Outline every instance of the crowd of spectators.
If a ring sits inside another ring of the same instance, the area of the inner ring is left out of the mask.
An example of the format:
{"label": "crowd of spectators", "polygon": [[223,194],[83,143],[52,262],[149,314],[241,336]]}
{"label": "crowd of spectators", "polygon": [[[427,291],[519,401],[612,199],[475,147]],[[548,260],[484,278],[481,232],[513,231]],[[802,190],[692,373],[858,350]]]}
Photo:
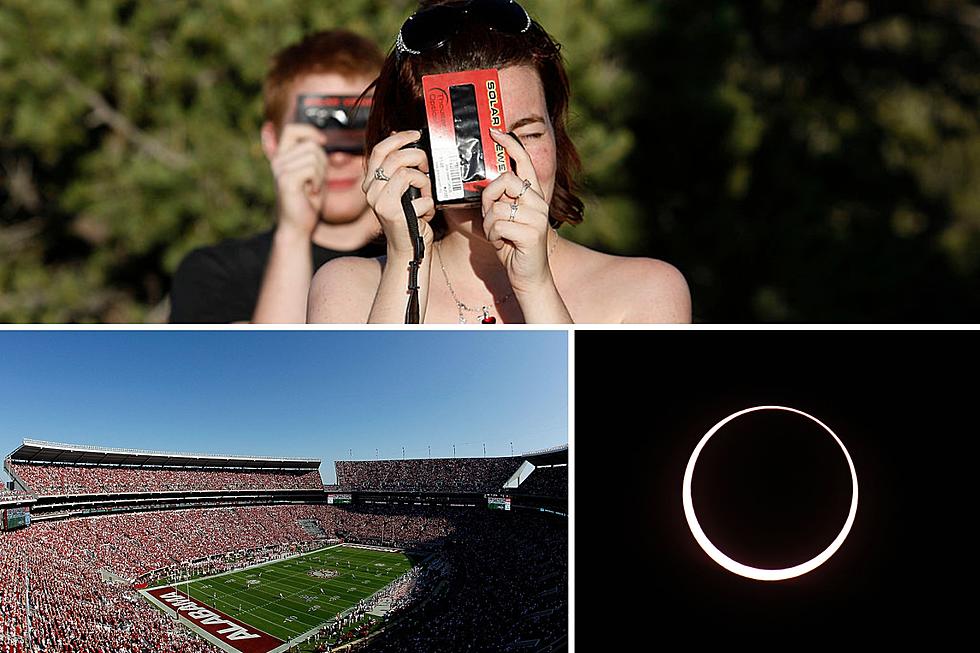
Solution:
{"label": "crowd of spectators", "polygon": [[0,486],[0,501],[11,499],[18,499],[25,498],[31,496],[30,494],[19,490],[14,490],[8,489],[4,486]]}
{"label": "crowd of spectators", "polygon": [[[165,566],[174,578],[190,572],[209,573],[285,555],[312,545],[312,537],[296,521],[313,519],[331,533],[333,507],[301,505],[171,511],[117,515],[38,523],[17,531],[0,534],[0,653],[213,653],[213,647],[170,620],[130,589],[129,579],[143,571]],[[30,598],[30,639],[28,635],[28,586]],[[112,583],[102,572],[122,577]]]}
{"label": "crowd of spectators", "polygon": [[568,493],[568,469],[567,465],[547,467],[537,467],[532,472],[517,488],[517,492],[532,495],[567,499]]}
{"label": "crowd of spectators", "polygon": [[[213,647],[169,619],[123,584],[110,583],[103,580],[89,553],[76,545],[62,531],[71,531],[69,522],[54,528],[34,526],[11,533],[0,533],[0,629],[0,652],[12,653],[214,653]],[[28,638],[28,591],[30,599],[30,625]],[[112,541],[111,534],[106,534],[105,541]]]}
{"label": "crowd of spectators", "polygon": [[539,513],[488,511],[469,511],[459,515],[440,555],[439,587],[434,591],[428,591],[416,607],[409,606],[401,617],[393,613],[393,620],[374,638],[352,648],[359,653],[400,653],[404,651],[425,651],[429,653],[504,653],[521,650],[541,651],[566,639],[568,626],[567,582],[568,566],[567,521]]}
{"label": "crowd of spectators", "polygon": [[426,491],[443,492],[498,492],[522,462],[521,458],[505,457],[501,458],[468,458],[359,461],[336,461],[335,466],[338,484],[346,490]]}
{"label": "crowd of spectators", "polygon": [[425,584],[422,579],[429,575],[429,570],[435,567],[424,567],[415,566],[400,577],[364,602],[364,612],[370,612],[379,608],[390,615],[409,605],[412,597],[416,590]]}
{"label": "crowd of spectators", "polygon": [[[507,651],[524,642],[549,643],[567,634],[567,522],[541,513],[500,512],[478,507],[463,508],[374,504],[345,507],[300,505],[227,508],[136,513],[37,523],[18,531],[0,534],[0,653],[150,653],[201,653],[214,650],[152,607],[131,589],[131,580],[153,569],[166,578],[215,573],[310,548],[316,539],[301,523],[315,521],[322,532],[347,540],[439,551],[424,571],[414,571],[352,617],[356,621],[382,599],[390,605],[382,633],[357,650],[385,653],[392,651]],[[28,639],[26,588],[29,576],[31,635]]]}
{"label": "crowd of spectators", "polygon": [[256,565],[285,558],[323,547],[321,542],[291,542],[277,544],[255,549],[248,549],[213,555],[206,558],[182,562],[167,568],[159,569],[135,579],[134,587],[154,586],[164,583],[174,585],[200,577],[209,576],[243,569]]}
{"label": "crowd of spectators", "polygon": [[397,546],[407,548],[430,548],[439,544],[453,531],[456,516],[467,509],[424,506],[390,506],[378,504],[361,504],[345,510],[336,511],[332,516],[334,520],[333,528],[337,536],[345,540],[380,546]]}
{"label": "crowd of spectators", "polygon": [[63,524],[40,524],[36,526],[54,528],[68,537],[79,547],[87,551],[100,566],[123,578],[134,579],[154,570],[172,567],[186,561],[210,557],[225,553],[270,547],[283,543],[312,541],[312,536],[297,523],[298,519],[309,517],[313,512],[326,513],[331,509],[305,506],[261,506],[186,510],[108,515],[76,520]]}
{"label": "crowd of spectators", "polygon": [[415,566],[390,584],[372,596],[362,600],[350,610],[323,628],[310,641],[317,653],[330,651],[334,647],[367,636],[371,630],[380,624],[381,620],[377,615],[383,613],[386,619],[412,603],[414,598],[425,585],[424,579],[430,576],[429,571],[436,566],[423,567]]}
{"label": "crowd of spectators", "polygon": [[374,605],[368,599],[360,601],[349,610],[335,618],[332,622],[320,630],[316,636],[310,642],[316,651],[326,651],[333,645],[341,644],[366,635],[379,620],[378,618],[369,614]]}
{"label": "crowd of spectators", "polygon": [[317,470],[278,471],[222,469],[154,468],[46,464],[9,462],[9,466],[26,485],[38,496],[79,494],[96,494],[204,490],[269,490],[292,489],[322,489],[322,481]]}

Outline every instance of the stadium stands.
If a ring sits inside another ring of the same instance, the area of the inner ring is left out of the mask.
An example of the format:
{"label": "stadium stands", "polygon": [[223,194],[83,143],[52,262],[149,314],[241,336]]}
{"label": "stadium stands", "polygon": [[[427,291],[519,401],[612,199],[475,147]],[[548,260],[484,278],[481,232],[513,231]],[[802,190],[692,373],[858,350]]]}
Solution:
{"label": "stadium stands", "polygon": [[[0,585],[0,650],[4,653],[102,653],[111,652],[213,653],[214,648],[166,618],[126,586],[103,581],[87,551],[77,545],[65,534],[75,528],[70,521],[48,527],[34,526],[16,532],[0,534],[0,575],[4,580]],[[113,538],[110,534],[98,547],[104,550]],[[28,587],[30,598],[30,638],[28,638]]]}
{"label": "stadium stands", "polygon": [[32,440],[25,441],[5,459],[5,469],[14,481],[14,487],[30,490],[39,497],[90,494],[114,494],[186,491],[319,490],[323,487],[319,472],[320,460],[312,459],[273,458],[166,452],[99,447]]}
{"label": "stadium stands", "polygon": [[498,458],[468,458],[359,461],[335,461],[338,483],[344,490],[362,490],[454,492],[497,492],[524,459],[517,457]]}
{"label": "stadium stands", "polygon": [[68,537],[76,544],[92,552],[92,556],[101,566],[126,579],[131,579],[156,569],[178,565],[187,560],[212,556],[229,552],[268,547],[288,542],[306,542],[314,538],[295,521],[299,518],[315,518],[314,512],[325,513],[330,509],[299,506],[269,506],[261,507],[226,508],[112,515],[75,520],[66,523],[36,524],[33,528],[49,528]]}
{"label": "stadium stands", "polygon": [[0,486],[0,500],[11,499],[15,499],[26,498],[30,496],[30,494],[19,490],[10,490]]}
{"label": "stadium stands", "polygon": [[372,506],[368,505],[336,512],[333,516],[337,536],[346,540],[377,545],[395,545],[410,548],[426,548],[441,543],[452,531],[456,518],[462,509],[433,506],[408,506],[395,509],[384,506]]}
{"label": "stadium stands", "polygon": [[558,497],[567,497],[568,491],[568,466],[555,466],[553,467],[537,467],[517,489],[519,493],[539,496]]}
{"label": "stadium stands", "polygon": [[[326,506],[293,506],[168,512],[112,516],[36,524],[25,530],[0,534],[0,619],[0,643],[25,653],[58,650],[86,653],[98,651],[203,651],[212,649],[195,643],[123,585],[105,582],[98,572],[104,568],[128,578],[155,567],[188,565],[196,558],[258,547],[277,547],[284,554],[291,544],[311,540],[295,520],[315,518],[329,529],[333,523],[351,539],[375,539],[388,528],[397,545],[446,543],[441,563],[428,582],[415,585],[411,596],[402,588],[392,588],[393,614],[405,611],[407,617],[364,651],[504,651],[516,641],[558,639],[567,631],[567,525],[535,514],[505,514],[484,510],[441,508],[384,508],[356,511]],[[410,609],[422,594],[441,581],[449,588],[416,614]],[[32,604],[32,643],[26,640],[26,576],[30,577]]]}
{"label": "stadium stands", "polygon": [[567,601],[567,523],[532,514],[469,513],[457,520],[454,531],[442,554],[440,572],[430,585],[442,583],[446,590],[434,594],[417,609],[406,612],[401,620],[389,627],[377,638],[352,650],[367,653],[400,653],[404,651],[425,651],[429,653],[454,653],[460,651],[539,651],[564,642],[567,635],[568,606]]}
{"label": "stadium stands", "polygon": [[[40,496],[30,507],[35,521],[24,529],[0,533],[0,653],[202,653],[218,651],[150,606],[132,587],[153,578],[179,578],[190,573],[217,573],[320,546],[326,538],[433,553],[428,563],[362,604],[344,623],[351,623],[382,600],[389,609],[382,634],[352,649],[366,653],[401,651],[541,651],[562,643],[567,635],[567,520],[537,511],[567,501],[567,453],[549,451],[547,463],[558,467],[537,467],[514,494],[515,509],[507,512],[488,509],[485,493],[499,494],[524,457],[355,462],[337,462],[337,490],[354,493],[352,505],[328,505],[316,461],[202,456],[27,443],[5,462],[17,486],[35,489]],[[202,490],[228,490],[231,494],[213,498],[223,507],[146,510],[152,505],[163,508],[191,500]],[[81,517],[75,515],[109,508],[127,512]],[[405,493],[447,493],[444,498],[405,497]],[[167,492],[160,501],[142,496],[143,492]],[[28,638],[27,588],[30,592],[30,634]],[[24,491],[3,496],[30,497]],[[96,464],[109,457],[113,466]],[[525,495],[526,509],[516,509]]]}
{"label": "stadium stands", "polygon": [[38,496],[81,494],[99,494],[201,490],[322,489],[322,482],[318,471],[303,471],[291,473],[270,471],[193,469],[155,469],[120,467],[82,466],[9,462],[8,467]]}

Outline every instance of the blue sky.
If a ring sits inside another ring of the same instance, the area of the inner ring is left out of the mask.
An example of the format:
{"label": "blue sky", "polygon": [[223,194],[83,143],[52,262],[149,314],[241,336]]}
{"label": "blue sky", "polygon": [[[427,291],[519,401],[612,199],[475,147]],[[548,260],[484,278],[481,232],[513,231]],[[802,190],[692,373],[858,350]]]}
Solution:
{"label": "blue sky", "polygon": [[334,482],[334,459],[366,459],[407,457],[439,457],[466,456],[491,455],[518,453],[567,443],[567,336],[566,332],[470,331],[441,332],[183,331],[0,331],[0,450],[5,457],[25,438],[104,446],[192,452],[322,458],[321,473],[327,482]]}

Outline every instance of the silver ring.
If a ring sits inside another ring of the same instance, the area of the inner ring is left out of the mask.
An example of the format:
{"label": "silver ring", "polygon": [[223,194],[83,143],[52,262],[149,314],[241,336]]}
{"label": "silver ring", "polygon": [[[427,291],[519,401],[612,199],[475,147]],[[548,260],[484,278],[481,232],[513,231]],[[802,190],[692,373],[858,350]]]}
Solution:
{"label": "silver ring", "polygon": [[522,189],[518,196],[519,200],[531,186],[532,185],[530,181],[525,179],[524,181],[523,179],[523,184]]}
{"label": "silver ring", "polygon": [[382,167],[378,167],[375,171],[374,176],[376,180],[386,182],[390,181],[390,179],[384,172]]}
{"label": "silver ring", "polygon": [[510,205],[510,214],[508,220],[510,222],[514,222],[519,206],[516,201]]}

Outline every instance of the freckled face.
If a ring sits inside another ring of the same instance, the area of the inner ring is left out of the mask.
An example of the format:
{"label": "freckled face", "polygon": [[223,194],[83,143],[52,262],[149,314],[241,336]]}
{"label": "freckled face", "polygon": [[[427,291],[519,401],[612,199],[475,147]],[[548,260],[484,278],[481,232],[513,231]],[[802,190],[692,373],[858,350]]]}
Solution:
{"label": "freckled face", "polygon": [[543,86],[540,76],[533,67],[524,65],[502,68],[499,72],[505,116],[508,123],[508,130],[513,132],[518,136],[529,155],[544,194],[544,199],[550,203],[554,191],[557,162],[554,129],[550,119]]}

